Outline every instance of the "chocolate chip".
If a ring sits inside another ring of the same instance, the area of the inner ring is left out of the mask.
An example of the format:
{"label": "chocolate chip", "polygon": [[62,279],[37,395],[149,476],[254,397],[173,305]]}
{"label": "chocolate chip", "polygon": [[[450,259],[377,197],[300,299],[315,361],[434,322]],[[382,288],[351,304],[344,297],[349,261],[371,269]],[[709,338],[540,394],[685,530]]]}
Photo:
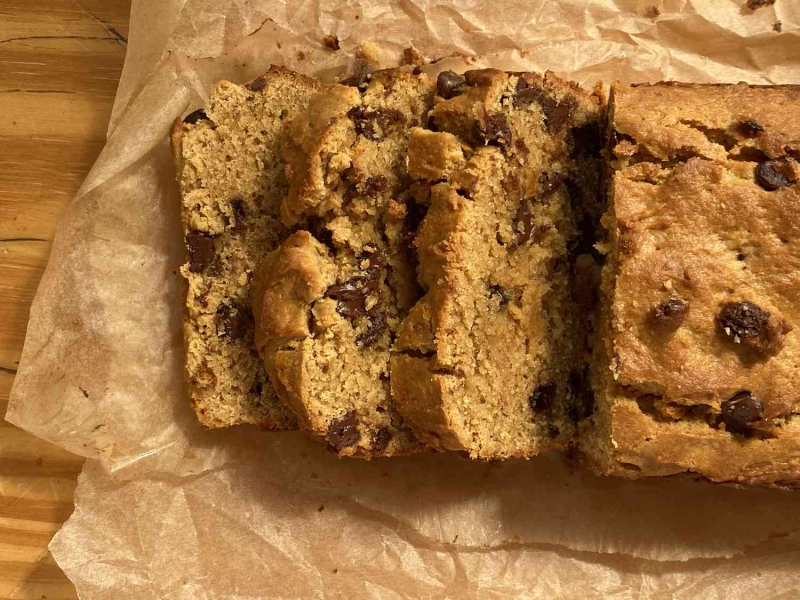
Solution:
{"label": "chocolate chip", "polygon": [[743,302],[727,303],[723,305],[716,319],[722,331],[727,337],[735,342],[747,345],[765,354],[773,356],[779,353],[783,346],[783,336],[793,329],[781,319],[764,310],[752,302],[744,301]]}
{"label": "chocolate chip", "polygon": [[514,105],[522,107],[535,103],[539,104],[545,117],[545,124],[549,132],[554,133],[560,132],[572,117],[572,112],[577,106],[577,101],[573,95],[566,95],[560,102],[549,94],[546,90],[537,84],[528,82],[522,78],[519,78],[514,98]]}
{"label": "chocolate chip", "polygon": [[253,320],[252,313],[247,305],[240,305],[233,307],[226,304],[221,304],[217,310],[216,315],[217,336],[221,338],[227,337],[233,341],[240,339],[245,336],[249,327]]}
{"label": "chocolate chip", "polygon": [[749,424],[760,419],[764,409],[763,404],[752,396],[749,391],[741,391],[728,400],[721,403],[721,417],[726,426],[726,430],[732,433],[744,434],[753,431]]}
{"label": "chocolate chip", "polygon": [[257,92],[263,90],[266,86],[266,80],[264,76],[257,78],[251,82],[248,86],[251,91]]}
{"label": "chocolate chip", "polygon": [[383,333],[386,329],[387,325],[384,314],[383,312],[375,312],[371,311],[367,316],[367,330],[356,337],[356,342],[363,347],[367,347],[372,345],[378,341]]}
{"label": "chocolate chip", "polygon": [[185,240],[189,255],[189,270],[194,273],[202,271],[202,269],[212,262],[215,256],[215,250],[214,243],[212,238],[203,234],[195,232],[187,233]]}
{"label": "chocolate chip", "polygon": [[362,135],[368,139],[374,141],[381,139],[400,127],[407,121],[405,117],[398,109],[388,109],[380,108],[373,110],[369,110],[359,107],[355,107],[348,113],[355,125],[357,134]]}
{"label": "chocolate chip", "polygon": [[536,225],[534,221],[535,217],[531,210],[531,203],[536,199],[523,199],[516,215],[512,223],[512,227],[516,237],[513,246],[518,247],[526,245],[532,238],[535,244],[541,242],[543,235],[552,228],[548,225]]}
{"label": "chocolate chip", "polygon": [[750,301],[730,303],[724,304],[717,318],[718,322],[728,336],[742,340],[755,338],[761,335],[766,329],[771,314]]}
{"label": "chocolate chip", "polygon": [[462,87],[465,82],[465,78],[457,73],[448,70],[440,73],[437,79],[437,90],[440,96],[446,99],[450,99],[458,95],[462,92]]}
{"label": "chocolate chip", "polygon": [[378,429],[373,438],[373,453],[382,454],[386,450],[392,437],[390,430],[386,427],[382,427]]}
{"label": "chocolate chip", "polygon": [[754,138],[756,137],[765,131],[764,126],[753,120],[749,120],[740,121],[738,129],[741,134],[745,137],[750,138]]}
{"label": "chocolate chip", "polygon": [[206,120],[210,120],[206,113],[204,109],[199,109],[194,111],[189,114],[183,119],[183,123],[192,125],[197,123],[199,121]]}
{"label": "chocolate chip", "polygon": [[523,107],[535,103],[542,105],[546,102],[553,102],[555,105],[555,100],[549,98],[545,90],[537,84],[529,82],[522,77],[519,77],[513,98],[514,107],[518,106]]}
{"label": "chocolate chip", "polygon": [[796,179],[792,180],[786,175],[785,170],[788,161],[785,156],[780,158],[766,161],[759,164],[756,168],[756,180],[763,188],[769,191],[773,191],[783,187],[787,187],[796,183]]}
{"label": "chocolate chip", "polygon": [[352,319],[366,315],[367,311],[366,306],[366,299],[369,293],[365,279],[360,277],[357,277],[340,284],[336,284],[329,287],[326,294],[329,297],[337,300],[337,312],[345,318]]}
{"label": "chocolate chip", "polygon": [[553,405],[557,389],[555,384],[550,383],[548,384],[541,385],[534,389],[528,400],[530,408],[533,412],[539,412],[549,410]]}
{"label": "chocolate chip", "polygon": [[573,95],[569,95],[564,98],[554,107],[548,110],[545,110],[546,126],[551,133],[556,134],[563,130],[567,123],[571,121],[573,112],[577,106],[577,102]]}
{"label": "chocolate chip", "polygon": [[671,298],[663,301],[654,307],[652,314],[652,319],[657,326],[672,330],[679,328],[684,321],[690,306],[688,302],[676,297]]}
{"label": "chocolate chip", "polygon": [[346,414],[341,418],[332,421],[329,426],[327,436],[327,440],[330,446],[334,451],[338,451],[356,444],[359,438],[358,427],[359,423],[354,410]]}
{"label": "chocolate chip", "polygon": [[[364,74],[362,75],[353,75],[344,79],[339,81],[340,84],[350,87],[364,88],[365,89],[368,84],[371,77],[369,74]],[[363,88],[361,91],[364,92]]]}
{"label": "chocolate chip", "polygon": [[480,142],[493,145],[506,146],[511,144],[513,140],[512,132],[505,115],[501,113],[488,116],[483,124],[476,122],[474,133]]}
{"label": "chocolate chip", "polygon": [[354,319],[360,317],[369,316],[375,322],[369,326],[365,339],[377,338],[385,327],[385,323],[380,324],[376,316],[380,303],[380,297],[374,306],[368,310],[366,306],[366,301],[369,296],[375,294],[380,294],[380,273],[385,264],[385,256],[373,246],[367,245],[375,251],[362,254],[359,258],[360,263],[366,260],[368,263],[363,275],[356,276],[345,282],[330,286],[326,292],[327,296],[337,300],[337,312],[345,318]]}
{"label": "chocolate chip", "polygon": [[577,423],[593,414],[595,405],[594,394],[590,385],[588,369],[585,368],[579,371],[575,371],[571,372],[568,378],[568,383],[569,401],[567,409],[567,414],[573,422]]}

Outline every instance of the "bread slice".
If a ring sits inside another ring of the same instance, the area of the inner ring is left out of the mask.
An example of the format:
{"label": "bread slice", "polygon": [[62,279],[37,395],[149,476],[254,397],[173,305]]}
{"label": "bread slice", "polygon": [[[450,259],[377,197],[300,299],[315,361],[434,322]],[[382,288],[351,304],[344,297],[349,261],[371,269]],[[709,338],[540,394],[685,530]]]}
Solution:
{"label": "bread slice", "polygon": [[258,326],[256,340],[278,395],[297,416],[301,426],[325,441],[338,455],[368,457],[407,454],[422,448],[396,411],[390,392],[389,369],[390,350],[402,319],[419,296],[414,261],[408,247],[419,219],[417,207],[408,188],[407,149],[411,130],[422,123],[433,103],[433,84],[425,74],[410,68],[381,71],[332,86],[312,100],[308,110],[289,126],[289,140],[284,149],[291,188],[281,210],[286,227],[303,227],[266,258],[258,273],[251,297]]}
{"label": "bread slice", "polygon": [[449,71],[439,75],[437,103],[431,114],[430,130],[413,131],[408,159],[412,176],[430,183],[430,207],[416,239],[425,294],[402,325],[391,364],[391,384],[398,410],[423,443],[438,449],[467,451],[472,458],[491,459],[532,456],[547,448],[567,445],[576,432],[576,423],[591,413],[593,403],[586,371],[594,287],[599,273],[592,247],[601,209],[600,152],[604,114],[602,99],[554,76],[486,70],[467,71],[463,77]]}
{"label": "bread slice", "polygon": [[182,219],[188,259],[180,270],[187,283],[183,318],[188,385],[191,401],[200,421],[208,427],[221,427],[248,422],[266,430],[284,430],[297,428],[295,416],[280,402],[269,381],[254,345],[254,323],[248,301],[249,281],[256,266],[289,233],[279,220],[280,203],[289,190],[280,153],[287,137],[286,124],[295,114],[305,111],[310,99],[322,86],[316,81],[274,65],[265,75],[243,86],[222,80],[211,92],[208,106],[175,123],[171,137],[182,200]]}

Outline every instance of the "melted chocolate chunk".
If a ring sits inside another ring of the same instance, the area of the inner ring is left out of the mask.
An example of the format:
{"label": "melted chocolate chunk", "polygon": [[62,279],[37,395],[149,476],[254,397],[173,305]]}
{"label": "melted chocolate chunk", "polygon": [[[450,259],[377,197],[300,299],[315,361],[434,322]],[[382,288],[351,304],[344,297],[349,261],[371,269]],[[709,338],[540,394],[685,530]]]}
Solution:
{"label": "melted chocolate chunk", "polygon": [[772,191],[795,184],[798,181],[790,179],[785,172],[788,161],[785,156],[780,158],[766,161],[759,164],[756,168],[756,180],[765,190]]}
{"label": "melted chocolate chunk", "polygon": [[513,139],[512,131],[505,115],[501,113],[498,113],[487,117],[482,125],[476,121],[474,134],[481,143],[488,145],[508,146],[512,143]]}
{"label": "melted chocolate chunk", "polygon": [[373,451],[378,454],[382,454],[387,449],[392,437],[390,430],[386,427],[380,427],[373,437]]}
{"label": "melted chocolate chunk", "polygon": [[[363,275],[356,276],[345,282],[333,285],[328,288],[326,295],[338,301],[336,310],[342,316],[349,319],[368,316],[376,323],[370,326],[370,331],[380,329],[376,335],[376,340],[385,325],[380,325],[376,316],[381,303],[380,294],[380,276],[381,270],[385,265],[385,257],[381,251],[376,251],[369,253],[363,253],[358,262],[369,261]],[[378,301],[369,311],[366,306],[366,300],[371,295],[378,295]]]}
{"label": "melted chocolate chunk", "polygon": [[752,396],[749,391],[741,391],[728,400],[721,403],[721,420],[726,424],[726,430],[732,433],[746,434],[752,431],[750,423],[759,420],[764,409],[763,404]]}
{"label": "melted chocolate chunk", "polygon": [[266,86],[266,79],[262,76],[252,81],[248,86],[251,91],[257,92],[263,90]]}
{"label": "melted chocolate chunk", "polygon": [[563,130],[566,125],[571,121],[573,112],[577,106],[577,102],[574,96],[568,95],[561,100],[556,106],[551,108],[542,106],[545,112],[546,122],[546,126],[551,133],[556,134]]}
{"label": "melted chocolate chunk", "polygon": [[462,92],[465,81],[464,77],[450,70],[440,73],[437,79],[437,90],[439,95],[446,99],[450,99],[458,95]]}
{"label": "melted chocolate chunk", "polygon": [[[550,133],[559,133],[571,119],[572,113],[577,106],[577,101],[573,95],[566,95],[560,102],[552,96],[543,88],[537,84],[528,82],[520,76],[514,96],[514,105],[522,107],[535,103],[539,104],[545,117],[545,125]],[[586,134],[591,135],[587,128]],[[597,132],[598,140],[601,138]]]}
{"label": "melted chocolate chunk", "polygon": [[752,302],[745,301],[724,304],[717,316],[716,320],[722,331],[727,337],[735,342],[745,344],[769,356],[776,356],[783,347],[783,336],[793,329],[781,319],[775,317]]}
{"label": "melted chocolate chunk", "polygon": [[349,115],[354,122],[357,134],[362,135],[368,139],[374,141],[380,140],[400,127],[407,121],[405,117],[398,109],[388,109],[380,108],[373,110],[367,110],[360,107],[356,107],[350,110]]}
{"label": "melted chocolate chunk", "polygon": [[238,305],[234,307],[222,303],[217,310],[216,315],[216,321],[217,335],[221,338],[226,337],[233,341],[238,340],[245,336],[253,319],[252,313],[247,305]]}
{"label": "melted chocolate chunk", "polygon": [[529,398],[529,403],[530,409],[534,412],[540,412],[548,410],[553,406],[557,389],[555,384],[551,383],[549,384],[541,385],[534,389]]}
{"label": "melted chocolate chunk", "polygon": [[183,119],[183,123],[192,125],[197,123],[199,121],[206,120],[210,120],[206,113],[204,109],[199,109],[192,112]]}
{"label": "melted chocolate chunk", "polygon": [[358,428],[359,424],[358,420],[354,411],[351,411],[339,419],[332,421],[329,426],[327,436],[327,440],[331,449],[336,452],[356,444],[359,438]]}
{"label": "melted chocolate chunk", "polygon": [[215,257],[215,250],[213,238],[203,234],[195,232],[191,232],[186,235],[185,241],[189,256],[189,270],[194,273],[202,271],[206,266],[212,262]]}
{"label": "melted chocolate chunk", "polygon": [[762,309],[758,306],[748,301],[729,303],[724,304],[717,317],[717,321],[727,336],[737,341],[742,341],[754,339],[766,333],[769,320],[770,313]]}
{"label": "melted chocolate chunk", "polygon": [[363,347],[367,347],[372,345],[378,341],[387,327],[385,317],[383,312],[377,312],[371,311],[367,316],[367,330],[356,337],[356,342]]}
{"label": "melted chocolate chunk", "polygon": [[689,303],[677,297],[673,297],[660,303],[654,307],[652,314],[653,321],[657,326],[673,330],[678,329],[684,321],[690,307]]}
{"label": "melted chocolate chunk", "polygon": [[545,90],[537,84],[530,83],[522,77],[519,77],[513,98],[514,107],[518,106],[523,107],[533,103],[537,103],[543,106],[545,102],[556,102],[549,98]]}
{"label": "melted chocolate chunk", "polygon": [[521,204],[515,217],[512,223],[512,227],[516,237],[513,246],[518,247],[525,245],[532,239],[534,243],[540,243],[545,233],[552,228],[548,225],[536,225],[534,221],[534,216],[531,210],[531,203],[536,199],[524,199]]}
{"label": "melted chocolate chunk", "polygon": [[750,138],[755,138],[765,131],[765,127],[753,120],[749,120],[740,121],[738,129],[741,134],[745,137]]}

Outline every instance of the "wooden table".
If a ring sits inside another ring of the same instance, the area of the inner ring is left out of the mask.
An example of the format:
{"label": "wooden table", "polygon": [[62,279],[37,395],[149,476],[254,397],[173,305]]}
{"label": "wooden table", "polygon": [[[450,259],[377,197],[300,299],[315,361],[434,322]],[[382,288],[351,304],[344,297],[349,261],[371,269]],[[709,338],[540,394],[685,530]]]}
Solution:
{"label": "wooden table", "polygon": [[[104,145],[106,130],[125,56],[131,0],[0,0],[0,235],[0,418],[5,414],[9,394],[22,350],[30,304],[49,255],[56,224]],[[78,597],[74,588],[46,550],[50,539],[72,512],[74,489],[84,460],[0,421],[0,599],[61,599]]]}

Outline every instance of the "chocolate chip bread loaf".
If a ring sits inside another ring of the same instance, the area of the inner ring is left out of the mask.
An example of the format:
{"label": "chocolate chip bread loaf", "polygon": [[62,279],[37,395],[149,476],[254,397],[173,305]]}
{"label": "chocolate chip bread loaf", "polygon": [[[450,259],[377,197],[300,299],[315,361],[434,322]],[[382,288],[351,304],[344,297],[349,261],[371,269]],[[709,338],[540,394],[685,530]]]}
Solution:
{"label": "chocolate chip bread loaf", "polygon": [[598,272],[591,253],[601,202],[599,157],[604,115],[601,99],[550,74],[509,73],[488,69],[457,75],[449,71],[439,75],[437,100],[428,123],[431,130],[413,130],[408,161],[412,176],[425,183],[430,206],[415,242],[419,252],[420,277],[426,292],[401,326],[391,366],[391,387],[400,412],[421,440],[434,448],[467,451],[472,458],[491,459],[532,456],[547,448],[565,444],[574,435],[576,423],[592,412],[592,399],[585,367],[594,280]]}
{"label": "chocolate chip bread loaf", "polygon": [[412,196],[406,164],[410,130],[422,123],[433,101],[433,85],[425,75],[409,68],[381,71],[331,86],[313,99],[306,113],[293,121],[284,151],[291,188],[281,208],[285,226],[302,228],[269,255],[260,269],[251,297],[258,325],[257,344],[279,396],[297,416],[301,426],[323,440],[339,455],[368,457],[406,454],[422,448],[396,411],[390,392],[389,355],[397,330],[419,293],[409,244],[418,221],[418,209]]}
{"label": "chocolate chip bread loaf", "polygon": [[295,416],[278,400],[254,346],[254,323],[248,300],[249,281],[257,265],[288,233],[280,221],[280,205],[289,190],[280,153],[286,137],[286,123],[297,113],[305,111],[310,97],[322,86],[318,82],[282,68],[272,67],[269,72],[244,87],[222,80],[212,92],[206,109],[194,112],[173,127],[172,140],[182,197],[182,218],[189,261],[180,269],[187,282],[184,321],[187,375],[191,400],[201,422],[210,428],[249,422],[269,431],[297,428]]}
{"label": "chocolate chip bread loaf", "polygon": [[598,405],[592,424],[583,437],[584,449],[599,472],[634,477],[693,473],[714,481],[797,486],[800,476],[800,340],[797,329],[800,324],[800,167],[800,123],[796,117],[800,104],[800,86],[694,85],[664,83],[640,86],[615,86],[612,91],[610,209],[604,221],[609,233],[602,289],[604,301],[603,342],[597,346],[595,371]]}

